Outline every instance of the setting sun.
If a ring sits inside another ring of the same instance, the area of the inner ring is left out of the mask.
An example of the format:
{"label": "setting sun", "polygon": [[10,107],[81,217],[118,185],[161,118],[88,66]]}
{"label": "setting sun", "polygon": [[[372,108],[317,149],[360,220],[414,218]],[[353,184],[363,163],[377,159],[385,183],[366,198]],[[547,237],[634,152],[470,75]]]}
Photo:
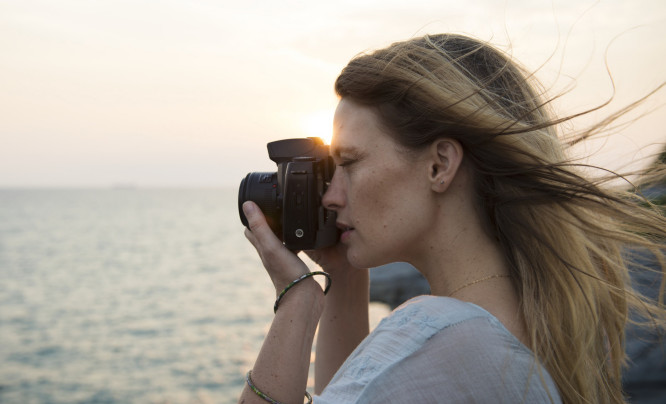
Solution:
{"label": "setting sun", "polygon": [[325,143],[330,145],[332,135],[333,111],[323,110],[305,116],[302,122],[302,128],[306,135],[310,137],[319,137],[323,139]]}

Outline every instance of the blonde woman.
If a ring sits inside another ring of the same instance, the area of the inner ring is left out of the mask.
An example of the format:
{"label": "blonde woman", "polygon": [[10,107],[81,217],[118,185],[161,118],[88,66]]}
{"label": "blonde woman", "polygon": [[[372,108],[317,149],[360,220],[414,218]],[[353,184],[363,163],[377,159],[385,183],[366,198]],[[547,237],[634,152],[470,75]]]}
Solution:
{"label": "blonde woman", "polygon": [[[315,400],[319,403],[383,403],[387,402],[624,403],[620,374],[624,356],[623,333],[629,308],[639,309],[650,322],[663,327],[664,309],[647,304],[631,290],[627,267],[632,262],[631,250],[647,249],[657,256],[664,268],[661,242],[666,233],[666,220],[656,210],[641,206],[634,196],[609,191],[598,181],[585,179],[568,159],[555,128],[562,120],[551,117],[535,86],[517,64],[486,43],[458,35],[437,35],[413,39],[352,59],[334,85],[340,100],[335,116],[331,152],[337,168],[321,203],[336,213],[341,236],[338,246],[309,253],[333,279],[327,296],[310,276],[292,284],[308,272],[306,265],[274,236],[256,205],[247,201],[243,207],[250,224],[245,235],[256,248],[277,290],[282,293],[277,313],[239,402],[299,403],[303,401],[315,328],[319,325],[315,367]],[[397,261],[410,262],[430,283],[431,295],[412,299],[395,310],[370,335],[368,329],[368,274],[366,268]]]}

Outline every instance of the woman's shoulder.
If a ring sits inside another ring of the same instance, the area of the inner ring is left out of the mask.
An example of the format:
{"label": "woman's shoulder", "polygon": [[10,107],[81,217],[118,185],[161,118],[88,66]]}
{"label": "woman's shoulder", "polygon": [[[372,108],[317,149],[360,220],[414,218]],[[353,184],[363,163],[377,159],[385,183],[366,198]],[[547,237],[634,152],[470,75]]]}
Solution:
{"label": "woman's shoulder", "polygon": [[507,346],[511,348],[523,348],[522,344],[491,314],[477,305],[452,298],[427,295],[416,297],[404,303],[382,320],[378,325],[348,358],[347,364],[353,365],[359,357],[371,356],[376,360],[387,364],[399,361],[420,349],[430,340],[435,337],[457,344],[459,350],[466,346],[492,346],[491,341],[508,341]]}
{"label": "woman's shoulder", "polygon": [[[439,394],[460,395],[462,402],[470,398],[469,393],[477,397],[494,397],[499,394],[510,401],[515,398],[514,391],[524,395],[529,384],[534,388],[541,384],[539,379],[541,372],[535,363],[533,354],[504,328],[497,319],[481,307],[452,298],[427,296],[412,299],[399,307],[383,320],[350,356],[332,380],[323,395],[347,402],[354,402],[362,397],[390,394],[394,396],[409,392],[427,401],[434,399]],[[556,391],[550,377],[545,373],[549,391]],[[537,396],[542,397],[545,390],[537,388]]]}
{"label": "woman's shoulder", "polygon": [[482,317],[491,319],[494,318],[491,314],[479,306],[450,297],[446,297],[427,295],[412,298],[396,308],[384,321],[387,325],[392,324],[399,324],[411,321],[428,323],[434,326],[439,326],[443,327],[473,318],[477,318]]}
{"label": "woman's shoulder", "polygon": [[403,336],[411,340],[418,340],[423,342],[435,335],[453,327],[460,327],[467,323],[473,322],[477,330],[476,335],[480,338],[487,338],[481,331],[493,334],[499,334],[506,337],[513,337],[497,318],[484,309],[477,305],[459,300],[454,298],[424,295],[409,300],[397,308],[388,316],[381,321],[373,333],[377,338],[383,334],[390,334],[397,332],[398,336]]}

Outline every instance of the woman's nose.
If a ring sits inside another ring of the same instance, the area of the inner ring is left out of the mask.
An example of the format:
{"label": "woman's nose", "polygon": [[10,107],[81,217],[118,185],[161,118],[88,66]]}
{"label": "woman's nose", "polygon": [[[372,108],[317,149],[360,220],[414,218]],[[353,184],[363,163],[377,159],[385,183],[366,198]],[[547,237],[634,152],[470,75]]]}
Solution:
{"label": "woman's nose", "polygon": [[322,198],[322,204],[325,208],[330,210],[337,211],[345,205],[345,198],[341,175],[339,174],[339,170],[336,170],[326,192],[324,194]]}

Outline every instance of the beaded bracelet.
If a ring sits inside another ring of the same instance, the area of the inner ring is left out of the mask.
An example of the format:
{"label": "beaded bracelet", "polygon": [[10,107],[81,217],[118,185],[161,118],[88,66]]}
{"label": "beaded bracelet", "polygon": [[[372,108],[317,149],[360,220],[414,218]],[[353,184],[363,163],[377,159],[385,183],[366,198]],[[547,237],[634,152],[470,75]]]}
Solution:
{"label": "beaded bracelet", "polygon": [[276,313],[279,305],[279,303],[288,290],[298,283],[307,278],[316,275],[321,275],[325,276],[327,280],[323,293],[326,295],[330,288],[331,282],[331,278],[329,274],[325,272],[321,271],[317,271],[313,272],[310,272],[303,275],[298,278],[285,287],[283,291],[279,294],[275,302],[274,307],[274,313]]}
{"label": "beaded bracelet", "polygon": [[[275,404],[282,404],[260,391],[253,383],[251,379],[251,370],[246,373],[246,381],[251,390],[260,397],[266,401]],[[308,400],[307,404],[312,404],[312,398],[310,394],[305,390],[305,396]]]}

